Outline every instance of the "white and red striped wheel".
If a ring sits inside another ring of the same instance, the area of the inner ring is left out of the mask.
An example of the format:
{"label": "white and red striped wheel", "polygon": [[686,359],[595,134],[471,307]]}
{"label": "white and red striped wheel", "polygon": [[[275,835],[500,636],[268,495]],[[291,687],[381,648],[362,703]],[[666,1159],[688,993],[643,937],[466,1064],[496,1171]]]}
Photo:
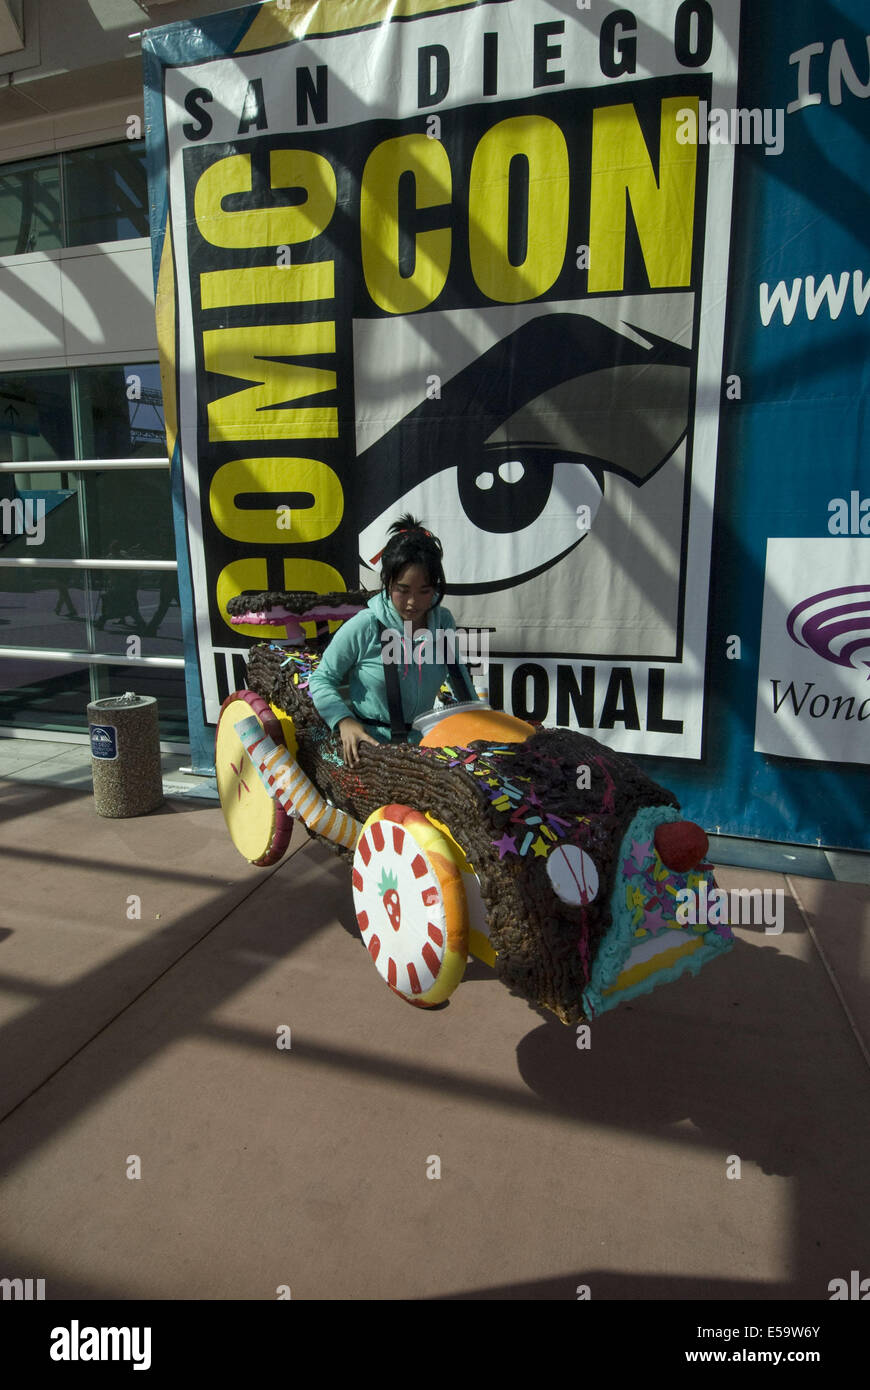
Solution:
{"label": "white and red striped wheel", "polygon": [[394,992],[418,1007],[430,1007],[445,1000],[461,981],[468,955],[468,913],[458,856],[450,842],[420,811],[394,804],[377,809],[366,821],[356,847],[352,879],[356,916],[364,943],[381,975]]}
{"label": "white and red striped wheel", "polygon": [[250,863],[263,867],[272,865],[282,857],[290,842],[293,820],[266,788],[233,726],[237,722],[254,714],[265,732],[281,747],[286,747],[286,742],[278,719],[266,701],[250,690],[235,691],[222,704],[217,728],[215,753],[216,777],[222,810],[229,834],[236,848]]}

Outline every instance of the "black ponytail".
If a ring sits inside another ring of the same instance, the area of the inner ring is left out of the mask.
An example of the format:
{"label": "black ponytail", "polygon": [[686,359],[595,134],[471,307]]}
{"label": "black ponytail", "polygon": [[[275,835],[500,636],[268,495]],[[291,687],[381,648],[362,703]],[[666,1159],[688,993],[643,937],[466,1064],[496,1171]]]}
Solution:
{"label": "black ponytail", "polygon": [[381,562],[381,584],[387,594],[402,571],[409,565],[418,565],[423,568],[436,595],[433,606],[439,604],[442,600],[446,586],[442,560],[443,550],[440,540],[425,528],[421,522],[410,514],[405,514],[389,527],[391,537],[382,553]]}

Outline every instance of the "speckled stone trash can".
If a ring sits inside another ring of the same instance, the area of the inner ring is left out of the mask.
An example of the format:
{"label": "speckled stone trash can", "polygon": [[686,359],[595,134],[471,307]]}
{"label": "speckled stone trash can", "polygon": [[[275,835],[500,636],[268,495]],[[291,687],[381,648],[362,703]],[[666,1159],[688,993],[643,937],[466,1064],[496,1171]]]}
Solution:
{"label": "speckled stone trash can", "polygon": [[96,810],[101,816],[116,818],[145,815],[164,802],[160,756],[157,700],[152,697],[142,697],[129,692],[124,695],[93,701],[87,707],[91,741],[92,767]]}

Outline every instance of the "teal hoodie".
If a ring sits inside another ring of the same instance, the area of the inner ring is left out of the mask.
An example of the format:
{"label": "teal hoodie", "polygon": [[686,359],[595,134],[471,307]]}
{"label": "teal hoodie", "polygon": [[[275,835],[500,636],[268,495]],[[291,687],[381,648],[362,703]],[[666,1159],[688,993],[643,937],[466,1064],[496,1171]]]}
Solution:
{"label": "teal hoodie", "polygon": [[[390,724],[378,621],[399,634],[403,634],[403,620],[385,593],[381,592],[370,599],[366,608],[344,623],[331,640],[319,664],[310,677],[309,690],[316,709],[331,729],[335,729],[341,719],[349,717],[357,718],[371,735],[381,742],[390,742]],[[409,724],[419,715],[432,709],[440,687],[447,677],[446,664],[433,661],[414,662],[409,659],[397,664],[404,719]],[[439,629],[455,629],[455,621],[450,611],[439,604],[427,613],[427,628],[433,635]],[[407,734],[408,743],[419,743],[421,736],[416,729]],[[460,666],[471,692],[474,686],[466,668]],[[415,649],[423,634],[422,629],[414,638]],[[433,636],[432,655],[438,655]],[[454,691],[458,698],[462,699],[462,691]],[[341,687],[347,685],[347,698]]]}

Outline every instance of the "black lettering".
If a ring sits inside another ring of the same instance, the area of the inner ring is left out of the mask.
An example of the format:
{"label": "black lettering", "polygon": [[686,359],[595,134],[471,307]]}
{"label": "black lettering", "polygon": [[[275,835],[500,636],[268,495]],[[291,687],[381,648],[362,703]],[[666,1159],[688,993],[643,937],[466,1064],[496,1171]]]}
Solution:
{"label": "black lettering", "polygon": [[613,12],[605,17],[601,26],[599,38],[599,63],[602,73],[607,77],[615,78],[625,73],[634,73],[636,69],[637,41],[636,34],[636,18],[630,10],[622,9]]}
{"label": "black lettering", "polygon": [[[511,698],[512,712],[519,718],[543,722],[549,710],[549,681],[546,671],[535,663],[527,662],[519,665],[514,672],[511,683]],[[531,705],[527,701],[527,688],[529,679],[531,679],[533,690]]]}
{"label": "black lettering", "polygon": [[190,140],[198,140],[207,136],[212,131],[213,123],[211,115],[200,107],[202,103],[213,101],[213,95],[210,90],[203,88],[191,89],[185,96],[184,101],[185,109],[200,125],[184,124],[182,128],[184,135]]}
{"label": "black lettering", "polygon": [[267,121],[265,109],[262,78],[255,78],[248,83],[237,134],[246,134],[253,124],[258,130],[267,129]]}
{"label": "black lettering", "polygon": [[307,126],[309,109],[317,124],[324,124],[328,119],[328,70],[326,65],[320,64],[315,69],[315,77],[308,68],[297,68],[296,73],[296,90],[297,122],[299,126]]}
{"label": "black lettering", "polygon": [[230,655],[230,672],[225,654],[221,652],[214,652],[215,673],[219,699],[222,703],[232,691],[244,689],[246,685],[247,675],[246,653],[234,651]]}
{"label": "black lettering", "polygon": [[582,686],[578,684],[573,668],[566,665],[558,665],[556,675],[556,722],[558,726],[568,727],[570,722],[569,701],[579,728],[591,728],[595,727],[594,710],[595,682],[595,667],[585,666],[581,668]]}
{"label": "black lettering", "polygon": [[799,703],[793,682],[789,683],[781,697],[779,693],[779,680],[772,680],[773,694],[773,713],[777,713],[787,697],[791,698],[792,706],[796,715],[800,713],[810,691],[813,687],[814,683],[807,682],[804,694]]}
{"label": "black lettering", "polygon": [[854,702],[854,697],[835,696],[832,718],[837,718],[844,705],[849,706],[845,717],[846,720],[853,718]]}
{"label": "black lettering", "polygon": [[684,726],[682,720],[663,718],[664,685],[665,673],[664,668],[651,668],[648,675],[646,727],[648,732],[660,732],[682,734]]}
{"label": "black lettering", "polygon": [[[614,667],[612,670],[599,722],[599,727],[612,729],[617,721],[623,723],[627,729],[641,729],[632,675],[630,668]],[[621,695],[623,703],[619,705],[618,700]]]}
{"label": "black lettering", "polygon": [[561,45],[548,43],[550,36],[564,33],[565,29],[564,21],[535,24],[534,29],[533,52],[533,88],[551,85],[557,85],[565,82],[565,69],[550,71],[548,67],[549,62],[560,57],[562,50]]}
{"label": "black lettering", "polygon": [[218,699],[222,702],[226,699],[230,692],[229,683],[225,658],[223,652],[214,652],[213,656]]}
{"label": "black lettering", "polygon": [[412,276],[415,270],[417,245],[416,232],[417,199],[415,175],[411,170],[404,170],[399,176],[397,190],[398,236],[398,264],[399,274],[405,278]]}
{"label": "black lettering", "polygon": [[484,96],[492,96],[497,94],[498,40],[498,32],[488,32],[483,35],[483,81],[482,90]]}
{"label": "black lettering", "polygon": [[[450,63],[448,50],[443,45],[434,44],[421,47],[418,52],[418,107],[436,104],[444,100],[449,88]],[[435,74],[433,83],[432,68],[433,59],[435,67]]]}
{"label": "black lettering", "polygon": [[[714,27],[714,19],[711,7],[707,0],[683,0],[678,9],[675,17],[674,40],[675,54],[681,65],[692,68],[702,67],[708,60],[712,50]],[[694,48],[692,44],[692,20],[697,19],[697,29]]]}
{"label": "black lettering", "polygon": [[504,669],[502,664],[490,662],[487,673],[488,681],[488,698],[491,709],[500,711],[504,711]]}
{"label": "black lettering", "polygon": [[507,257],[510,264],[518,267],[525,263],[528,253],[528,215],[530,192],[530,173],[528,156],[518,153],[511,158],[508,173]]}

